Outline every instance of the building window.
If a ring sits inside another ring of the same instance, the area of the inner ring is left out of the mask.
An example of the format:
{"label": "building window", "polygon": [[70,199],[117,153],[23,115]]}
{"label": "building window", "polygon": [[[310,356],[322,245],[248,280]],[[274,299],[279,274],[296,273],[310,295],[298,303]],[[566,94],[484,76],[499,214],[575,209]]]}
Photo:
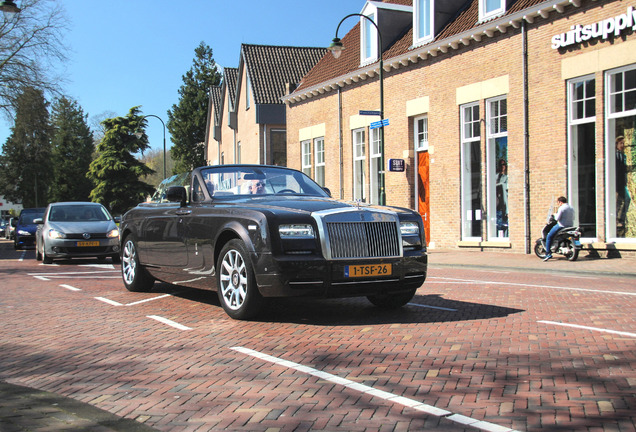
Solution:
{"label": "building window", "polygon": [[315,159],[315,180],[320,186],[325,187],[325,160],[324,139],[323,137],[314,139]]}
{"label": "building window", "polygon": [[378,47],[377,39],[378,39],[377,31],[375,26],[371,21],[375,22],[375,13],[370,13],[372,14],[364,15],[370,19],[361,18],[362,38],[361,51],[361,63],[366,64],[371,63],[376,61],[378,57],[377,53]]}
{"label": "building window", "polygon": [[597,234],[596,207],[596,142],[595,138],[596,132],[595,123],[596,119],[595,106],[595,80],[592,76],[569,81],[568,86],[568,167],[569,203],[575,210],[575,224],[581,228],[583,238],[595,239]]}
{"label": "building window", "polygon": [[380,128],[370,129],[370,202],[374,204],[380,204],[380,185],[382,169],[381,161]]}
{"label": "building window", "polygon": [[301,169],[303,173],[310,177],[311,177],[312,173],[312,169],[311,146],[311,140],[306,140],[301,142]]}
{"label": "building window", "polygon": [[480,121],[479,102],[461,106],[461,167],[462,187],[462,240],[480,240],[482,215],[481,205],[482,197],[480,127]]}
{"label": "building window", "polygon": [[636,209],[632,201],[636,194],[636,64],[611,71],[606,73],[606,121],[607,139],[606,152],[608,195],[607,199],[608,225],[608,237],[621,241],[626,238],[632,241],[636,238]]}
{"label": "building window", "polygon": [[366,192],[365,188],[366,180],[366,154],[365,131],[364,129],[357,129],[352,132],[353,134],[353,200],[360,200],[366,203]]}
{"label": "building window", "polygon": [[488,191],[487,196],[488,202],[487,206],[488,214],[488,237],[492,240],[507,240],[509,236],[509,213],[508,190],[508,145],[507,116],[507,101],[505,97],[491,99],[486,101],[487,146],[486,150],[487,158],[487,175]]}
{"label": "building window", "polygon": [[481,21],[487,20],[493,18],[502,14],[505,12],[505,0],[480,0],[479,7],[479,17]]}
{"label": "building window", "polygon": [[414,14],[415,18],[414,29],[414,45],[420,45],[429,42],[433,37],[433,32],[432,34],[434,11],[433,7],[434,3],[433,0],[416,0],[414,3]]}
{"label": "building window", "polygon": [[428,116],[422,116],[424,117],[415,118],[414,124],[415,144],[415,151],[428,151]]}

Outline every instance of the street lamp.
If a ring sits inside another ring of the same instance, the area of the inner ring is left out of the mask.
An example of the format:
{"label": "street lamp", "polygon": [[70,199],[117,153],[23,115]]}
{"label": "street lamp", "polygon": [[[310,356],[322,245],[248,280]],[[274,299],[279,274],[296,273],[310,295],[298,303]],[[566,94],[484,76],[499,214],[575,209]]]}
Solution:
{"label": "street lamp", "polygon": [[0,10],[7,15],[7,19],[12,19],[14,15],[20,12],[21,10],[22,9],[18,8],[14,1],[8,0],[2,0],[4,1],[0,1]]}
{"label": "street lamp", "polygon": [[[166,171],[166,137],[165,139],[166,133],[166,127],[164,121],[160,117],[156,115],[150,114],[151,115],[146,115],[142,117],[140,121],[140,126],[142,121],[148,117],[152,117],[156,118],[162,122],[163,128],[163,179],[167,178]],[[140,139],[142,135],[142,132],[140,132],[138,127],[135,135]]]}
{"label": "street lamp", "polygon": [[[342,23],[347,19],[353,16],[357,16],[362,17],[369,21],[376,29],[378,37],[379,67],[380,99],[380,121],[384,120],[384,96],[383,57],[383,48],[381,34],[377,25],[372,19],[365,15],[358,13],[353,13],[344,17],[337,26],[335,37],[328,49],[330,50],[334,58],[338,59],[345,48],[338,36],[338,32]],[[382,122],[379,128],[380,172],[380,205],[386,205],[385,180],[385,167],[384,136],[384,125]]]}

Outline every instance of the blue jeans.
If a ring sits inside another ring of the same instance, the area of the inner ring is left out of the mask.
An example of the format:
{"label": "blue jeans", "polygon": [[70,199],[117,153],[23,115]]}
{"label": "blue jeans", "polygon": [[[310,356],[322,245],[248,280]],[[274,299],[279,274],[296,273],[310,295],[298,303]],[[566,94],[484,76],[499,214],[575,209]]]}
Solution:
{"label": "blue jeans", "polygon": [[546,256],[551,256],[551,244],[552,240],[556,234],[559,230],[559,229],[564,228],[558,223],[553,226],[549,232],[546,237],[545,246],[546,252]]}

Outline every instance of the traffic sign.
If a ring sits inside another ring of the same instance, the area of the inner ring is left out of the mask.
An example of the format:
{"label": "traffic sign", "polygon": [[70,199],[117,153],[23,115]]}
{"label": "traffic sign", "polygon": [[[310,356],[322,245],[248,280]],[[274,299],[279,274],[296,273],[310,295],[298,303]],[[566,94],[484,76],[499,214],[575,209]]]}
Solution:
{"label": "traffic sign", "polygon": [[370,124],[369,128],[372,129],[380,128],[380,127],[389,125],[389,120],[388,118],[386,119],[382,119],[382,120],[370,123]]}

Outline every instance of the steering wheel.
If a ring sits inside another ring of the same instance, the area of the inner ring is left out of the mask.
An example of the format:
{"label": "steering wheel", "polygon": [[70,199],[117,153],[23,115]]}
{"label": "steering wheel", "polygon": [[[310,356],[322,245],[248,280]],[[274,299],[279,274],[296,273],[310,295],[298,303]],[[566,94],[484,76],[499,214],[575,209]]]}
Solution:
{"label": "steering wheel", "polygon": [[297,192],[291,189],[283,189],[275,193],[280,194],[290,193],[294,194]]}

